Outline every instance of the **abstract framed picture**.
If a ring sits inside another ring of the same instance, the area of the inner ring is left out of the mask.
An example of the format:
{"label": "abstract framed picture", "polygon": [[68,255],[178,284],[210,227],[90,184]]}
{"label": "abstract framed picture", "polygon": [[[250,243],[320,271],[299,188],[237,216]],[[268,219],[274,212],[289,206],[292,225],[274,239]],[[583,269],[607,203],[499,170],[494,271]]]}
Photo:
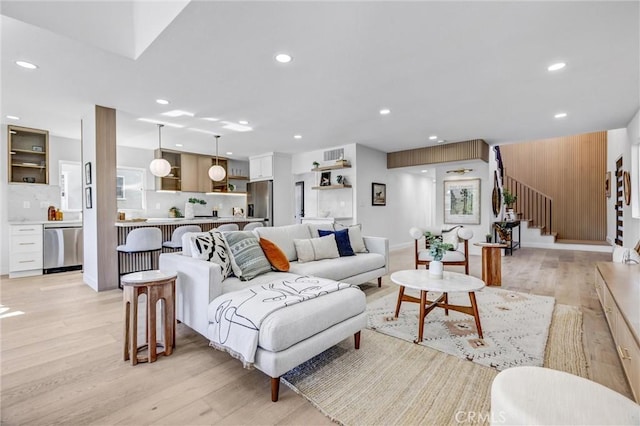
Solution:
{"label": "abstract framed picture", "polygon": [[480,179],[466,179],[464,180],[448,180],[444,181],[444,224],[480,224]]}
{"label": "abstract framed picture", "polygon": [[92,188],[90,187],[86,187],[85,190],[85,203],[86,209],[91,209],[92,207]]}
{"label": "abstract framed picture", "polygon": [[378,183],[372,183],[372,206],[386,206],[386,184]]}
{"label": "abstract framed picture", "polygon": [[90,185],[92,182],[92,171],[91,162],[87,162],[86,164],[85,162],[85,185]]}

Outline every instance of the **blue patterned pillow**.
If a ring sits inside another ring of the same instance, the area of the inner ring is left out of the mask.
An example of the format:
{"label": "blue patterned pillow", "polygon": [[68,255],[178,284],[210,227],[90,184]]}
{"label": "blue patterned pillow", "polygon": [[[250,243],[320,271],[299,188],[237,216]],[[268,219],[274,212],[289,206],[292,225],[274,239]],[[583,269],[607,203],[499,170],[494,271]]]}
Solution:
{"label": "blue patterned pillow", "polygon": [[231,267],[235,275],[243,281],[248,281],[259,275],[271,271],[271,265],[264,253],[255,234],[250,231],[232,231],[223,234],[227,244],[231,259]]}
{"label": "blue patterned pillow", "polygon": [[328,231],[319,229],[318,232],[319,236],[322,237],[328,235],[334,234],[336,241],[340,257],[349,256],[354,256],[355,254],[350,243],[348,229],[345,229],[337,231]]}
{"label": "blue patterned pillow", "polygon": [[231,274],[231,263],[225,240],[221,232],[214,230],[207,233],[193,235],[190,239],[191,253],[193,258],[209,261],[221,265],[223,280]]}

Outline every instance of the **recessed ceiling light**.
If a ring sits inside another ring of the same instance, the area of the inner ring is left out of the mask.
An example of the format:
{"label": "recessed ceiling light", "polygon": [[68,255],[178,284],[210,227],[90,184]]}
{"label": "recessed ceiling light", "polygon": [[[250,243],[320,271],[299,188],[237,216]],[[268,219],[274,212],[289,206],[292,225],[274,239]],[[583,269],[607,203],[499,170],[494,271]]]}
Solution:
{"label": "recessed ceiling light", "polygon": [[282,53],[275,55],[275,60],[278,62],[283,63],[287,63],[291,62],[293,58],[288,54]]}
{"label": "recessed ceiling light", "polygon": [[169,127],[179,128],[183,128],[185,126],[178,124],[172,123],[158,120],[146,118],[138,118],[138,121],[141,121],[156,124],[161,124],[165,125]]}
{"label": "recessed ceiling light", "polygon": [[436,140],[437,138],[437,136],[435,135],[431,135],[433,136],[429,136],[429,140]]}
{"label": "recessed ceiling light", "polygon": [[297,134],[293,136],[295,140],[296,139],[301,139],[302,137],[301,135]]}
{"label": "recessed ceiling light", "polygon": [[223,128],[240,132],[244,132],[251,131],[254,129],[248,126],[242,125],[236,123],[223,121],[224,125]]}
{"label": "recessed ceiling light", "polygon": [[28,69],[37,69],[38,67],[38,66],[32,63],[24,61],[19,60],[15,62],[18,66]]}
{"label": "recessed ceiling light", "polygon": [[187,116],[192,117],[194,116],[194,113],[189,112],[181,110],[174,110],[163,113],[161,114],[163,115],[173,117]]}
{"label": "recessed ceiling light", "polygon": [[157,99],[156,101],[158,104],[165,105],[169,104],[169,101],[164,99]]}
{"label": "recessed ceiling light", "polygon": [[227,154],[225,155],[233,155],[233,152],[229,151],[225,153]]}
{"label": "recessed ceiling light", "polygon": [[384,108],[386,109],[382,109],[378,112],[382,115],[386,115],[390,113],[391,111],[390,109]]}
{"label": "recessed ceiling light", "polygon": [[421,170],[421,173],[426,173],[429,171],[427,170]]}
{"label": "recessed ceiling light", "polygon": [[250,123],[246,120],[239,120],[238,123],[242,125],[247,125]]}
{"label": "recessed ceiling light", "polygon": [[210,117],[202,117],[203,120],[215,122],[219,121],[219,119],[218,118]]}
{"label": "recessed ceiling light", "polygon": [[438,142],[436,143],[442,143],[446,141],[444,139],[440,139],[436,141]]}
{"label": "recessed ceiling light", "polygon": [[562,69],[566,66],[566,63],[564,62],[557,62],[559,63],[555,63],[547,67],[548,71],[556,71]]}
{"label": "recessed ceiling light", "polygon": [[20,120],[20,118],[16,116],[11,115],[7,115],[6,118],[12,120]]}
{"label": "recessed ceiling light", "polygon": [[559,118],[563,118],[567,117],[567,113],[563,112],[562,113],[558,113],[554,115],[554,118],[559,119]]}
{"label": "recessed ceiling light", "polygon": [[178,147],[183,147],[183,144],[180,143],[176,143],[175,146]]}

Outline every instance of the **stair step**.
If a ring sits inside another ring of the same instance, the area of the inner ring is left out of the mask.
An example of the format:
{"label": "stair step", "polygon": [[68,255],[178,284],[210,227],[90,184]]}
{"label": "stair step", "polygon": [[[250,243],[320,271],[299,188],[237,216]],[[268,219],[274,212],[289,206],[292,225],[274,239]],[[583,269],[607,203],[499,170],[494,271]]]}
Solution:
{"label": "stair step", "polygon": [[550,236],[554,236],[552,237],[557,238],[558,233],[557,232],[553,232],[549,233],[550,232],[545,232],[540,235]]}

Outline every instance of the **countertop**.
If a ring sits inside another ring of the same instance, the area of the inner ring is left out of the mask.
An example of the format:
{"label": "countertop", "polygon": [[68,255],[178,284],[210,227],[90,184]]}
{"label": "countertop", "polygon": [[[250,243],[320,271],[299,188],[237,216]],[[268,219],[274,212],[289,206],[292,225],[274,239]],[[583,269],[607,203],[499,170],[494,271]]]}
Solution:
{"label": "countertop", "polygon": [[145,221],[134,221],[116,222],[116,227],[143,226],[147,226],[183,224],[219,223],[246,222],[259,222],[264,221],[264,218],[227,217],[221,217],[217,218],[196,218],[192,219],[176,218],[149,218]]}
{"label": "countertop", "polygon": [[61,227],[82,226],[83,222],[80,220],[72,220],[54,221],[42,220],[38,221],[28,220],[22,221],[9,221],[9,225],[47,225],[50,227],[54,227],[56,226]]}

